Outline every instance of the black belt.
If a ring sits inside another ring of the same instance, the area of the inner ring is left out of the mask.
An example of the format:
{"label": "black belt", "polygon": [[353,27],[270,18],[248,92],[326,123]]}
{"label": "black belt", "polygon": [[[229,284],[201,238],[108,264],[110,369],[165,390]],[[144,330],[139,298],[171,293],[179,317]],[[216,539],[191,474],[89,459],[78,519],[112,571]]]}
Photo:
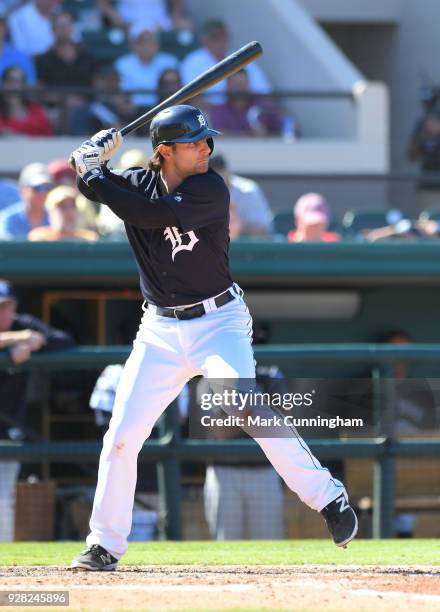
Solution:
{"label": "black belt", "polygon": [[[202,303],[184,308],[183,307],[169,308],[164,308],[156,306],[156,314],[171,318],[176,318],[180,320],[187,320],[203,316],[206,312],[203,303]],[[235,297],[228,288],[225,292],[214,298],[214,302],[217,308],[218,308],[232,301]]]}

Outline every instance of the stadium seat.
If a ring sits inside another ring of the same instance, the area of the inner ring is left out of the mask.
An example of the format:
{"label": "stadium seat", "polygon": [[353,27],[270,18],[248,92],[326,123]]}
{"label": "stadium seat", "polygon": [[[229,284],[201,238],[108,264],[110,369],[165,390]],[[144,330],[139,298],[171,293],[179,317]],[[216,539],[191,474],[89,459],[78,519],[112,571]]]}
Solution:
{"label": "stadium seat", "polygon": [[[112,62],[125,54],[130,52],[130,48],[122,31],[101,29],[97,31],[84,31],[82,34],[82,42],[85,49],[98,60],[108,62]],[[117,36],[114,35],[117,31]]]}
{"label": "stadium seat", "polygon": [[181,60],[188,54],[198,48],[198,44],[196,36],[192,32],[178,31],[161,31],[159,35],[160,49],[164,52],[174,55],[180,60]]}
{"label": "stadium seat", "polygon": [[275,232],[281,234],[286,235],[293,227],[293,217],[292,208],[282,210],[274,214],[273,221],[274,228]]}
{"label": "stadium seat", "polygon": [[343,217],[342,223],[345,233],[353,235],[363,230],[377,228],[389,225],[397,222],[403,217],[402,212],[397,209],[393,208],[391,209],[364,209],[366,210],[352,209],[346,211]]}

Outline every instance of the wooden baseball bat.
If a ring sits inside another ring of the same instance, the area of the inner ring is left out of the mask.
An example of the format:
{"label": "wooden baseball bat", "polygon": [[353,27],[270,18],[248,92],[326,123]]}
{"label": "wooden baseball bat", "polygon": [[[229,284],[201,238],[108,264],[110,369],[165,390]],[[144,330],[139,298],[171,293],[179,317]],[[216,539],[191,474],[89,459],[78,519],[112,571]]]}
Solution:
{"label": "wooden baseball bat", "polygon": [[[260,42],[254,41],[247,44],[225,58],[198,76],[169,97],[156,106],[149,110],[127,125],[121,128],[120,132],[124,137],[150,122],[157,113],[164,109],[174,105],[180,104],[197,95],[224,79],[237,72],[249,63],[261,56],[263,51]],[[74,161],[72,157],[69,160],[70,165],[74,168]]]}

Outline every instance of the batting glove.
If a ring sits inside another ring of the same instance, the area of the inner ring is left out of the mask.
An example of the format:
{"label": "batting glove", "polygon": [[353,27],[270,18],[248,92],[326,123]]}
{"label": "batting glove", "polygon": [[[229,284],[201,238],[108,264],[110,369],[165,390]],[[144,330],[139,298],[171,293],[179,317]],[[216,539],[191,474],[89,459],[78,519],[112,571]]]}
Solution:
{"label": "batting glove", "polygon": [[91,142],[98,146],[101,151],[101,161],[108,161],[114,155],[121,145],[123,141],[123,137],[120,131],[119,131],[114,128],[102,130],[91,137]]}
{"label": "batting glove", "polygon": [[75,163],[75,168],[77,173],[87,185],[92,178],[103,177],[101,151],[96,145],[92,144],[83,143],[79,148],[72,152],[72,156]]}

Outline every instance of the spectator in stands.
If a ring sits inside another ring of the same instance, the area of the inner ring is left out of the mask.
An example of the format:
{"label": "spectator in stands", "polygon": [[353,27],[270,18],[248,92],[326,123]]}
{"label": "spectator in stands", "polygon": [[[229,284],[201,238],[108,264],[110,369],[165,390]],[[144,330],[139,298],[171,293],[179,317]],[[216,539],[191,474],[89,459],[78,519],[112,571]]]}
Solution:
{"label": "spectator in stands", "polygon": [[166,99],[181,88],[182,84],[179,71],[176,69],[165,69],[161,74],[158,83],[158,87],[159,103]]}
{"label": "spectator in stands", "polygon": [[418,184],[418,204],[419,210],[427,210],[440,207],[440,183],[439,179],[440,163],[440,90],[435,88],[425,88],[426,90],[423,102],[424,106],[422,115],[417,121],[412,133],[407,152],[409,160],[419,162],[421,174]]}
{"label": "spectator in stands", "polygon": [[341,235],[336,232],[327,231],[330,219],[330,212],[328,204],[324,197],[317,193],[306,193],[298,199],[294,206],[293,213],[295,228],[288,233],[287,238],[289,242],[306,242],[310,241],[327,242],[336,242],[341,240]]}
{"label": "spectator in stands", "polygon": [[226,134],[241,136],[263,136],[280,134],[283,123],[283,116],[269,97],[255,95],[250,92],[249,85],[249,78],[244,68],[227,79],[227,99],[225,103],[212,106],[210,113],[212,123],[221,131]]}
{"label": "spectator in stands", "polygon": [[30,57],[17,49],[7,41],[7,27],[6,14],[5,10],[0,7],[0,78],[6,69],[17,66],[23,71],[26,76],[26,82],[30,85],[34,85],[36,81],[36,72],[34,64]]}
{"label": "spectator in stands", "polygon": [[189,18],[184,5],[184,0],[168,0],[168,10],[171,23],[171,30],[161,30],[160,37],[162,51],[166,51],[174,55],[180,60],[187,56],[191,52],[198,48],[198,43],[195,31],[195,27],[193,21]]}
{"label": "spectator in stands", "polygon": [[190,31],[194,28],[192,21],[186,13],[184,3],[180,0],[148,0],[148,3],[143,0],[119,0],[116,4],[110,0],[98,0],[98,5],[103,15],[109,20],[110,24],[114,27],[123,29],[128,32],[134,24],[139,23],[147,29],[151,31],[163,30]]}
{"label": "spectator in stands", "polygon": [[8,15],[14,10],[18,8],[22,5],[28,1],[29,0],[2,0],[4,10],[6,15]]}
{"label": "spectator in stands", "polygon": [[[178,59],[172,55],[159,51],[159,44],[155,33],[147,30],[141,25],[134,25],[130,33],[133,52],[118,59],[115,64],[121,80],[121,87],[124,91],[147,90],[154,92],[158,89],[159,78],[165,69],[178,67]],[[143,108],[157,104],[158,96],[154,93],[139,93],[132,95],[131,99],[134,104]]]}
{"label": "spectator in stands", "polygon": [[32,0],[12,12],[9,18],[9,27],[12,40],[15,47],[28,55],[32,56],[46,52],[54,42],[51,20],[52,16],[60,5],[60,0]]}
{"label": "spectator in stands", "polygon": [[[74,41],[73,32],[74,23],[70,14],[65,12],[54,15],[52,25],[54,36],[54,42],[48,51],[35,57],[38,81],[46,87],[90,87],[96,67],[96,60],[79,45]],[[58,127],[58,132],[67,133],[67,118],[72,111],[85,104],[86,100],[86,94],[78,92],[61,94],[54,92],[46,95],[46,100],[52,111],[52,119]]]}
{"label": "spectator in stands", "polygon": [[168,11],[169,17],[171,21],[172,29],[177,31],[186,32],[192,31],[194,28],[193,22],[188,15],[183,0],[168,0]]}
{"label": "spectator in stands", "polygon": [[[226,26],[222,21],[216,20],[209,21],[203,26],[200,34],[201,48],[194,51],[185,57],[182,63],[181,69],[182,79],[185,84],[192,80],[202,72],[208,69],[221,60],[225,58],[229,50],[229,35]],[[266,94],[271,93],[272,89],[270,84],[267,78],[256,63],[252,63],[244,68],[249,79],[249,89],[252,94]],[[226,81],[222,80],[211,88],[207,90],[210,95],[208,100],[210,104],[220,104],[225,103]]]}
{"label": "spectator in stands", "polygon": [[3,240],[25,240],[29,232],[35,227],[48,225],[48,216],[44,206],[47,195],[51,188],[50,178],[45,164],[33,163],[24,167],[21,172],[19,178],[19,184],[21,196],[21,201],[6,208],[0,214],[0,238]]}
{"label": "spectator in stands", "polygon": [[95,241],[98,239],[98,234],[90,230],[78,228],[79,212],[76,203],[77,191],[72,187],[63,185],[59,185],[49,192],[46,199],[45,205],[49,218],[49,225],[44,227],[39,227],[35,228],[29,232],[28,237],[29,241],[60,241],[64,240]]}
{"label": "spectator in stands", "polygon": [[[13,365],[17,365],[29,360],[33,353],[68,348],[74,345],[73,339],[63,331],[52,328],[29,314],[17,314],[17,297],[11,284],[6,280],[0,278],[0,349],[7,349]],[[0,438],[8,440],[20,440],[26,437],[26,407],[29,377],[29,372],[15,372],[10,369],[0,371]],[[15,461],[0,461],[0,541],[12,541],[14,537],[14,523],[15,487],[21,465]]]}
{"label": "spectator in stands", "polygon": [[16,181],[9,179],[5,178],[0,180],[0,212],[9,206],[14,204],[19,201],[20,197],[20,192]]}
{"label": "spectator in stands", "polygon": [[48,170],[53,186],[64,185],[74,188],[76,195],[75,200],[77,211],[77,217],[76,229],[81,230],[91,230],[94,234],[96,229],[97,207],[90,201],[78,192],[76,185],[76,174],[64,158],[52,160],[48,165]]}
{"label": "spectator in stands", "polygon": [[21,134],[31,136],[51,136],[54,132],[44,109],[42,105],[32,99],[24,90],[26,83],[26,78],[24,72],[18,67],[12,67],[5,70],[1,78],[2,89],[0,92],[0,134],[5,135],[16,134]]}
{"label": "spectator in stands", "polygon": [[439,223],[434,220],[425,220],[421,219],[414,221],[407,218],[397,220],[396,223],[369,230],[363,230],[361,233],[364,238],[370,242],[374,242],[384,240],[396,239],[409,240],[414,240],[430,238],[438,238],[440,235],[440,230]]}
{"label": "spectator in stands", "polygon": [[66,132],[71,135],[90,135],[110,126],[119,127],[129,123],[139,115],[136,107],[132,104],[127,94],[121,92],[119,87],[120,83],[119,74],[113,66],[105,65],[99,67],[92,77],[92,84],[93,96],[81,105],[71,110],[66,121]]}
{"label": "spectator in stands", "polygon": [[105,32],[106,24],[104,22],[103,16],[96,0],[62,0],[62,6],[61,10],[68,11],[71,15],[73,19],[75,32],[74,37],[77,41],[83,39],[83,34],[87,35],[91,33],[93,39],[93,34]]}
{"label": "spectator in stands", "polygon": [[[272,466],[267,463],[245,462],[233,462],[226,457],[207,466],[204,492],[205,514],[211,536],[217,540],[266,539],[280,539],[284,536],[283,517],[283,492],[280,478]],[[276,365],[256,365],[256,392],[264,394],[283,394],[287,392],[287,385],[283,374]],[[215,426],[206,428],[206,433],[209,438],[228,440],[249,437],[240,427]],[[269,331],[267,325],[254,325],[253,334],[255,344],[267,343]],[[197,384],[196,390],[197,398],[201,398],[204,393],[212,393],[207,379],[201,379]],[[209,415],[221,417],[225,414],[220,407],[210,409]]]}
{"label": "spectator in stands", "polygon": [[268,203],[264,194],[259,186],[255,181],[233,174],[229,171],[227,163],[224,157],[220,154],[215,154],[210,159],[210,167],[221,175],[229,187],[231,202],[235,207],[241,223],[240,236],[267,236],[273,234],[272,214]]}
{"label": "spectator in stands", "polygon": [[76,186],[76,174],[69,164],[66,159],[62,158],[56,158],[49,162],[47,168],[51,181],[54,186],[61,185]]}
{"label": "spectator in stands", "polygon": [[90,86],[96,63],[95,59],[85,51],[74,40],[74,24],[72,16],[67,11],[53,15],[52,25],[54,41],[49,50],[35,57],[38,79],[41,84],[51,87],[86,87]]}

